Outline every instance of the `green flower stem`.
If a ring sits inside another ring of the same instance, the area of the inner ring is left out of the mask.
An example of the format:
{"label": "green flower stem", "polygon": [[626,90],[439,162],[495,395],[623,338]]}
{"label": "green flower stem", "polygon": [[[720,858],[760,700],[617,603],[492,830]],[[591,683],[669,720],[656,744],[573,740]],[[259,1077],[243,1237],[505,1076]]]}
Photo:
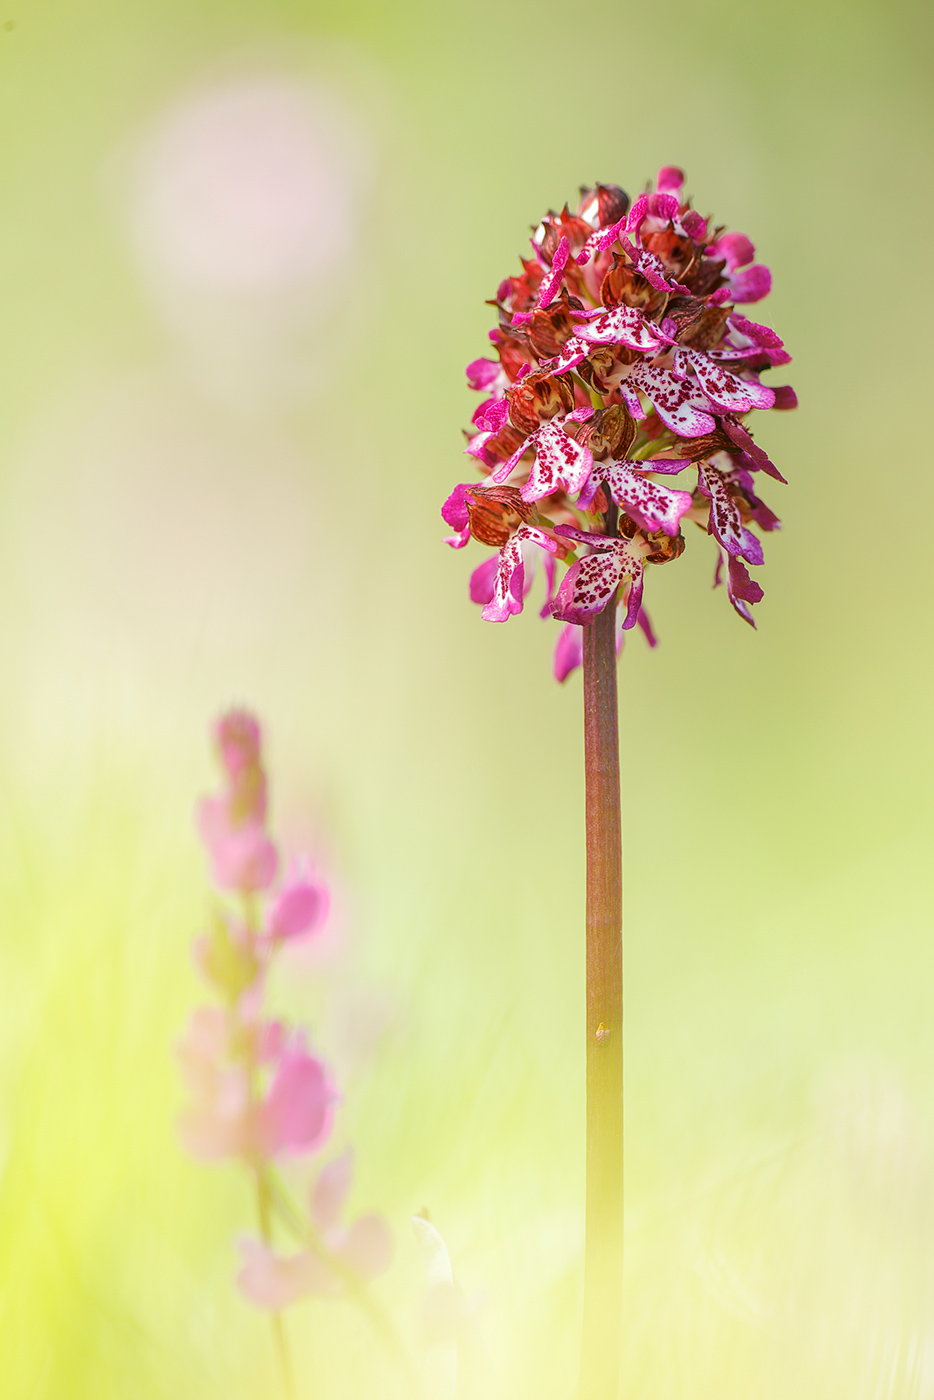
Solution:
{"label": "green flower stem", "polygon": [[583,631],[586,827],[586,1208],[583,1327],[579,1400],[618,1400],[623,1264],[623,1034],[621,817],[615,631],[616,609],[612,602]]}

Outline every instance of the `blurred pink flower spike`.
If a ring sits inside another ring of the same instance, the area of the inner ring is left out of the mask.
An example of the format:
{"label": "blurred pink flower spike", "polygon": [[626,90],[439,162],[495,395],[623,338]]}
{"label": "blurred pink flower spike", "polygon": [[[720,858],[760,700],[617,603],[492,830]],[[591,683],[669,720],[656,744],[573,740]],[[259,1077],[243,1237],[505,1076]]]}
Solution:
{"label": "blurred pink flower spike", "polygon": [[419,1214],[412,1217],[412,1225],[421,1252],[427,1287],[426,1306],[427,1345],[425,1363],[425,1400],[456,1400],[457,1384],[457,1330],[460,1311],[449,1254],[441,1235],[430,1221]]}
{"label": "blurred pink flower spike", "polygon": [[214,728],[214,739],[222,765],[231,781],[236,782],[248,769],[260,767],[261,732],[258,721],[247,711],[235,709],[228,712],[219,719]]}
{"label": "blurred pink flower spike", "polygon": [[340,1225],[340,1214],[352,1180],[352,1152],[348,1150],[325,1167],[319,1175],[312,1196],[312,1219],[321,1236],[322,1248],[319,1254],[312,1247],[289,1257],[279,1258],[266,1245],[254,1240],[241,1240],[240,1247],[245,1262],[238,1276],[238,1283],[245,1296],[256,1306],[275,1311],[310,1295],[339,1295],[347,1289],[348,1271],[363,1284],[385,1272],[392,1260],[393,1244],[390,1230],[384,1219],[376,1213],[359,1216],[348,1228]]}
{"label": "blurred pink flower spike", "polygon": [[296,865],[272,904],[267,917],[266,929],[268,938],[276,942],[298,938],[320,930],[326,919],[330,902],[328,889],[324,882],[313,878],[305,865]]}
{"label": "blurred pink flower spike", "polygon": [[278,868],[278,855],[275,845],[258,822],[238,824],[231,817],[229,800],[224,797],[203,799],[198,807],[197,820],[199,833],[211,859],[213,881],[220,889],[258,891],[272,884]]}
{"label": "blurred pink flower spike", "polygon": [[271,1158],[284,1154],[299,1154],[319,1149],[328,1139],[333,1123],[333,1106],[339,1095],[330,1080],[323,1062],[307,1052],[303,1036],[300,1032],[282,1053],[269,1090],[258,1111],[256,1147],[262,1157]]}

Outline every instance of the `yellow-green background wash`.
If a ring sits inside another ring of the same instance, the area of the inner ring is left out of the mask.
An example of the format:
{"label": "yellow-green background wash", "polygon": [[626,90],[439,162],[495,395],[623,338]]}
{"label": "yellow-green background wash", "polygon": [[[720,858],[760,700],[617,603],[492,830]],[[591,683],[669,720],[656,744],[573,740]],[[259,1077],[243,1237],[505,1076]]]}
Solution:
{"label": "yellow-green background wash", "polygon": [[[560,688],[549,677],[555,627],[528,614],[494,628],[466,601],[466,575],[483,553],[444,550],[438,503],[464,472],[460,432],[472,409],[462,366],[484,350],[492,295],[540,214],[595,178],[639,189],[662,163],[683,164],[699,208],[751,235],[776,289],[758,310],[792,348],[800,411],[760,417],[757,433],[790,481],[764,490],[786,528],[768,540],[756,634],[711,590],[712,544],[693,529],[682,561],[649,574],[646,600],[661,640],[654,654],[632,638],[620,663],[626,890],[627,1295],[625,1400],[927,1400],[934,1395],[934,949],[932,945],[931,158],[931,8],[903,0],[576,4],[438,0],[19,0],[0,14],[0,924],[0,1393],[12,1400],[266,1400],[278,1394],[267,1322],[236,1295],[234,1237],[253,1223],[248,1190],[235,1169],[188,1162],[173,1135],[180,1095],[170,1045],[202,991],[188,955],[209,903],[191,804],[215,779],[205,728],[222,705],[248,702],[266,722],[275,821],[316,835],[340,881],[344,943],[318,966],[296,958],[269,992],[273,1004],[309,1021],[345,1085],[335,1141],[357,1147],[354,1209],[383,1208],[397,1233],[397,1263],[376,1289],[418,1346],[421,1273],[408,1216],[425,1206],[446,1238],[470,1312],[462,1361],[462,1400],[569,1400],[574,1382],[582,1233],[582,776],[579,678]],[[355,113],[372,164],[352,261],[316,334],[318,369],[291,400],[223,394],[193,373],[144,276],[128,229],[125,186],[141,134],[187,94],[252,74],[329,83]],[[397,1400],[399,1382],[350,1303],[310,1301],[289,1315],[304,1400]]]}

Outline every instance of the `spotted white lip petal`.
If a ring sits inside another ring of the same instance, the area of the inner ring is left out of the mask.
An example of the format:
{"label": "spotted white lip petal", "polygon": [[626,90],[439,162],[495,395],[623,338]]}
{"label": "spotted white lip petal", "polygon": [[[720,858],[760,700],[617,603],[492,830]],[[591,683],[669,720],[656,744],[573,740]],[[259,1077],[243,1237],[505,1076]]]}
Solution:
{"label": "spotted white lip petal", "polygon": [[[427,1286],[427,1301],[429,1312],[442,1315],[454,1309],[454,1281],[450,1258],[443,1238],[431,1222],[421,1216],[412,1216],[412,1226],[421,1251]],[[430,1338],[426,1352],[424,1400],[456,1400],[457,1378],[457,1343],[447,1337]]]}

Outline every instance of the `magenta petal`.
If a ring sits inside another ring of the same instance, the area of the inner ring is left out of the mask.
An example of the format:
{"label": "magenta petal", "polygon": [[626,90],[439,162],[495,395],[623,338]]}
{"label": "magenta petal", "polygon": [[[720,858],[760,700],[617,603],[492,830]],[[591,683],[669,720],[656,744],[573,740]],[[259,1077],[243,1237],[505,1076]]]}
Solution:
{"label": "magenta petal", "polygon": [[749,267],[744,267],[731,274],[729,281],[730,291],[733,301],[737,303],[754,303],[767,296],[771,288],[771,274],[768,266],[756,264]]}
{"label": "magenta petal", "polygon": [[483,391],[489,389],[496,379],[500,371],[500,364],[496,361],[481,357],[469,363],[466,367],[466,375],[469,387],[477,391]]}
{"label": "magenta petal", "polygon": [[656,191],[678,194],[684,182],[685,177],[684,172],[681,168],[673,166],[665,166],[659,170],[656,181]]}
{"label": "magenta petal", "polygon": [[679,201],[672,193],[660,192],[649,196],[648,205],[648,212],[651,217],[667,221],[676,219],[679,212]]}
{"label": "magenta petal", "polygon": [[641,606],[642,602],[644,578],[644,571],[640,563],[640,567],[633,575],[628,592],[626,613],[621,625],[623,631],[628,630],[635,626],[639,620],[642,610]]}
{"label": "magenta petal", "polygon": [[459,483],[445,501],[441,509],[442,518],[453,530],[461,531],[468,523],[468,514],[466,500],[467,492],[470,488],[468,483]]}
{"label": "magenta petal", "polygon": [[787,484],[786,480],[764,451],[756,444],[747,430],[734,419],[725,415],[721,421],[725,431],[734,443],[751,459],[751,463],[757,468],[764,471],[775,479]]}
{"label": "magenta petal", "polygon": [[553,675],[558,682],[564,682],[571,673],[583,664],[583,632],[581,626],[569,623],[562,628],[556,643],[553,662]]}
{"label": "magenta petal", "polygon": [[311,931],[314,926],[322,924],[328,907],[328,894],[326,885],[299,874],[283,887],[274,903],[267,922],[267,932],[273,939],[288,939],[298,937]]}
{"label": "magenta petal", "polygon": [[755,628],[755,623],[748,605],[757,603],[764,595],[761,586],[751,578],[745,566],[741,560],[731,555],[728,561],[727,589],[731,604],[740,616]]}
{"label": "magenta petal", "polygon": [[394,1250],[392,1234],[385,1219],[380,1214],[372,1213],[360,1217],[353,1222],[340,1249],[340,1254],[345,1262],[363,1279],[372,1279],[385,1272],[391,1264]]}
{"label": "magenta petal", "polygon": [[272,1157],[281,1152],[306,1152],[321,1146],[329,1134],[333,1114],[332,1107],[336,1094],[328,1079],[323,1062],[310,1055],[299,1042],[284,1054],[264,1102],[260,1106],[258,1122],[258,1146],[265,1156]]}
{"label": "magenta petal", "polygon": [[648,198],[647,194],[642,194],[633,204],[628,213],[626,228],[629,232],[637,231],[648,214]]}
{"label": "magenta petal", "polygon": [[490,602],[493,596],[494,584],[500,561],[497,553],[476,567],[470,576],[469,589],[470,600],[475,604],[484,605]]}
{"label": "magenta petal", "polygon": [[689,237],[697,244],[703,243],[707,232],[707,220],[696,211],[692,209],[687,211],[681,218],[682,227]]}
{"label": "magenta petal", "polygon": [[442,537],[442,542],[454,549],[462,549],[469,543],[470,537],[470,529],[468,524],[458,533],[454,535]]}
{"label": "magenta petal", "polygon": [[494,585],[500,562],[498,554],[494,554],[475,568],[470,577],[469,586],[469,597],[473,603],[483,606],[490,602],[493,596]]}
{"label": "magenta petal", "polygon": [[637,624],[642,631],[650,648],[654,649],[657,645],[657,638],[648,615],[644,608],[640,608],[637,620]]}
{"label": "magenta petal", "polygon": [[774,387],[775,400],[773,406],[776,410],[789,410],[797,408],[798,402],[796,393],[792,386],[788,385]]}
{"label": "magenta petal", "polygon": [[754,244],[743,234],[735,232],[724,234],[707,248],[707,257],[716,260],[725,260],[727,273],[731,273],[736,269],[751,263],[755,253]]}

